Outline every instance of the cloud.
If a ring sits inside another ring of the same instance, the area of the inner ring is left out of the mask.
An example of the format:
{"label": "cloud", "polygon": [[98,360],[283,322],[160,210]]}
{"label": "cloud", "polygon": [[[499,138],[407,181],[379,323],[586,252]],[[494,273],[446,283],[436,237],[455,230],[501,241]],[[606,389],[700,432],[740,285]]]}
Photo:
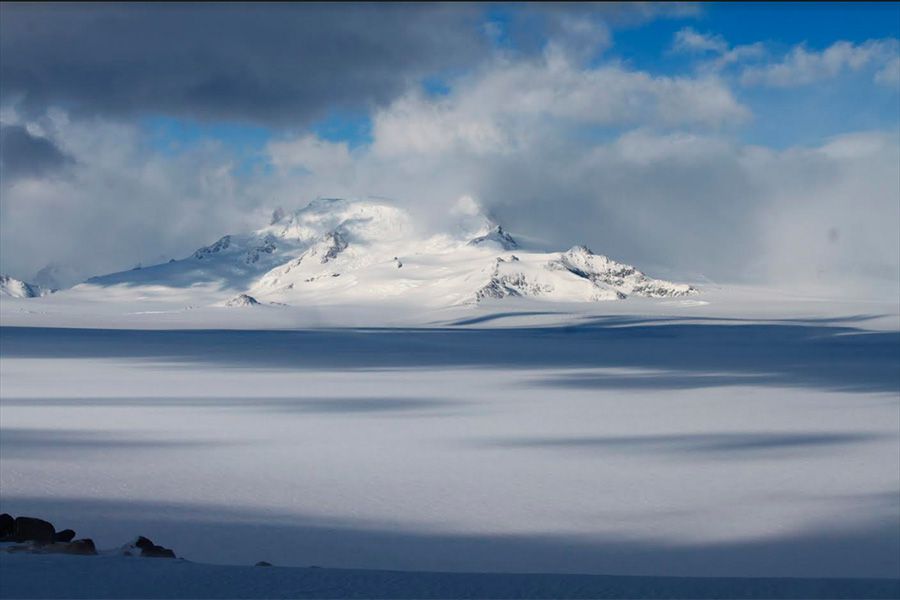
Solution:
{"label": "cloud", "polygon": [[900,86],[900,56],[895,56],[885,64],[883,68],[878,71],[875,76],[875,82],[879,84],[891,87],[896,87]]}
{"label": "cloud", "polygon": [[138,127],[99,120],[72,120],[57,110],[52,116],[44,118],[53,145],[73,159],[71,165],[53,177],[3,178],[0,193],[0,254],[3,269],[28,279],[50,262],[89,275],[130,267],[139,262],[160,262],[170,257],[185,256],[201,244],[220,237],[223,231],[242,230],[255,224],[263,217],[255,211],[259,201],[248,194],[237,176],[233,157],[221,146],[207,142],[177,155],[158,154],[146,145]]}
{"label": "cloud", "polygon": [[13,181],[23,177],[42,177],[53,173],[71,162],[71,158],[55,146],[53,142],[44,137],[32,134],[25,126],[16,124],[0,124],[0,178],[5,182]]}
{"label": "cloud", "polygon": [[861,286],[864,290],[866,281],[892,282],[895,291],[900,273],[900,143],[897,136],[877,132],[865,132],[838,136],[815,148],[789,150],[775,156],[785,165],[771,174],[768,184],[771,205],[778,207],[777,212],[761,213],[761,239],[769,264],[769,276],[784,280],[803,275],[822,285],[839,282],[846,288]]}
{"label": "cloud", "polygon": [[699,63],[699,72],[717,73],[733,65],[747,61],[759,59],[766,55],[767,51],[765,43],[759,42],[731,47],[723,36],[709,33],[699,33],[688,26],[676,32],[671,49],[671,52],[693,54],[698,54],[706,56],[713,54],[713,58],[705,59]]}
{"label": "cloud", "polygon": [[[150,113],[212,121],[231,120],[299,129],[335,110],[366,110],[389,103],[414,83],[433,74],[462,72],[478,66],[489,55],[499,33],[499,24],[483,22],[488,6],[475,4],[263,4],[235,3],[219,6],[201,4],[93,4],[76,6],[4,3],[0,7],[0,76],[4,103],[15,103],[32,118],[53,106],[65,105],[72,115],[129,118]],[[516,40],[507,50],[522,56],[540,55],[550,37],[570,54],[589,58],[610,44],[609,24],[632,24],[656,18],[679,17],[697,13],[696,5],[534,3],[515,8],[506,33]]]}
{"label": "cloud", "polygon": [[692,28],[686,27],[676,32],[671,48],[672,52],[713,57],[703,59],[697,64],[699,73],[719,73],[734,66],[743,65],[738,78],[743,85],[787,88],[805,85],[834,78],[846,72],[858,72],[864,69],[874,70],[874,83],[896,88],[900,80],[900,44],[897,39],[869,40],[858,45],[847,41],[838,41],[822,51],[809,50],[803,44],[792,47],[780,60],[764,62],[773,52],[771,45],[763,42],[732,46],[720,35],[698,32]]}
{"label": "cloud", "polygon": [[[349,195],[375,194],[400,199],[440,226],[440,216],[461,202],[482,204],[509,229],[548,248],[558,249],[581,243],[664,275],[711,278],[718,281],[767,281],[796,286],[821,285],[839,293],[864,293],[870,281],[896,281],[900,268],[898,136],[868,133],[838,137],[818,146],[794,147],[779,151],[741,143],[677,107],[664,83],[651,111],[639,101],[648,87],[592,82],[592,71],[548,61],[493,65],[445,96],[433,98],[415,94],[403,97],[373,115],[373,144],[355,155],[343,171],[323,178],[309,173],[299,183],[284,172],[269,194],[283,203],[300,186],[309,193]],[[646,81],[649,76],[608,65],[603,76]],[[613,127],[597,138],[584,134],[596,125]],[[688,89],[696,89],[703,77],[689,80]],[[580,103],[580,91],[594,102]],[[702,102],[687,102],[695,112]],[[566,88],[570,77],[578,86]],[[625,107],[611,111],[604,106]]]}
{"label": "cloud", "polygon": [[267,151],[272,164],[278,168],[300,168],[316,174],[322,174],[339,171],[346,168],[351,162],[351,155],[347,144],[343,142],[329,142],[312,135],[305,135],[295,139],[268,143]]}
{"label": "cloud", "polygon": [[803,45],[794,46],[781,61],[759,66],[747,66],[741,74],[741,83],[748,86],[757,85],[782,88],[806,85],[833,78],[847,72],[858,72],[867,68],[879,69],[873,80],[879,83],[887,83],[893,81],[891,70],[896,63],[900,46],[897,39],[885,39],[881,40],[871,40],[858,44],[846,41],[838,41],[822,51],[809,50]]}
{"label": "cloud", "polygon": [[683,52],[705,52],[709,51],[719,53],[725,53],[729,47],[724,38],[720,35],[714,35],[706,33],[699,33],[692,28],[687,27],[677,31],[673,44],[673,50]]}
{"label": "cloud", "polygon": [[[664,277],[712,279],[718,282],[763,281],[799,286],[820,285],[835,293],[865,293],[871,281],[896,281],[900,266],[900,141],[894,136],[870,132],[839,137],[819,146],[774,150],[742,144],[718,132],[663,131],[641,126],[603,140],[577,138],[568,128],[544,125],[512,153],[500,146],[461,143],[422,153],[410,142],[384,153],[379,137],[407,124],[396,119],[375,130],[374,145],[351,152],[343,145],[304,136],[268,145],[273,170],[242,178],[225,148],[210,143],[172,157],[147,151],[138,130],[118,125],[71,122],[57,127],[57,143],[78,160],[74,167],[57,179],[22,179],[3,188],[0,222],[3,268],[28,277],[50,261],[74,263],[92,274],[183,256],[226,233],[246,231],[266,224],[273,207],[297,208],[317,196],[388,196],[409,207],[425,226],[443,227],[463,209],[480,204],[516,235],[553,250],[581,243]],[[497,134],[515,137],[500,121]],[[383,109],[396,117],[396,106]]]}
{"label": "cloud", "polygon": [[726,85],[715,77],[696,78],[655,76],[611,63],[595,67],[579,67],[564,54],[551,53],[541,59],[515,62],[497,61],[457,84],[454,93],[436,100],[417,93],[408,94],[376,113],[373,119],[373,150],[376,154],[390,156],[411,152],[418,154],[442,153],[452,149],[477,154],[514,152],[532,144],[543,128],[596,126],[617,128],[637,124],[654,124],[667,127],[680,125],[714,127],[742,122],[750,116],[748,109],[739,103]]}
{"label": "cloud", "polygon": [[[839,292],[865,293],[867,281],[897,281],[900,270],[900,139],[894,134],[864,132],[779,150],[739,142],[735,128],[754,116],[732,89],[726,66],[762,58],[768,50],[761,45],[730,47],[717,37],[693,41],[708,67],[678,77],[653,74],[612,59],[585,58],[604,49],[603,26],[574,10],[556,15],[552,27],[585,34],[551,39],[534,52],[497,51],[448,80],[446,93],[427,95],[409,77],[429,61],[414,62],[381,97],[351,86],[369,106],[371,141],[363,146],[325,140],[293,124],[315,112],[316,98],[307,106],[260,104],[258,120],[292,122],[264,146],[259,164],[243,165],[231,146],[203,139],[165,151],[147,142],[144,131],[119,117],[155,105],[138,94],[93,109],[41,110],[35,98],[3,113],[4,124],[14,124],[70,159],[55,177],[3,178],[0,199],[0,256],[3,270],[28,277],[49,262],[73,263],[92,274],[185,255],[223,235],[265,226],[274,207],[297,208],[317,196],[385,196],[407,205],[426,227],[440,228],[480,204],[520,237],[551,250],[582,243],[661,276],[826,285]],[[252,97],[224,95],[220,114],[202,100],[174,104],[166,109],[253,118]],[[841,71],[864,66],[889,82],[889,60],[862,59],[851,51],[848,58],[826,59]],[[291,92],[280,73],[272,75],[272,89]],[[334,41],[359,25],[355,21],[338,27]],[[56,81],[48,102],[69,88]],[[185,55],[162,53],[163,65]],[[129,74],[122,85],[141,88]],[[191,74],[174,72],[174,85]],[[216,63],[197,50],[205,67]],[[147,83],[159,76],[152,67]],[[330,48],[323,36],[312,37]]]}
{"label": "cloud", "polygon": [[65,104],[75,115],[125,116],[158,113],[208,120],[234,120],[300,126],[336,107],[366,107],[389,101],[417,78],[432,72],[476,63],[486,50],[487,41],[477,25],[477,6],[420,5],[234,4],[219,6],[196,4],[174,5],[124,4],[76,6],[3,3],[0,24],[0,76],[5,102],[16,101],[34,116],[55,105]]}
{"label": "cloud", "polygon": [[594,19],[579,17],[564,13],[557,16],[553,22],[555,26],[551,29],[551,40],[545,49],[545,53],[560,53],[572,59],[582,62],[589,61],[611,45],[612,37],[609,28],[604,22]]}

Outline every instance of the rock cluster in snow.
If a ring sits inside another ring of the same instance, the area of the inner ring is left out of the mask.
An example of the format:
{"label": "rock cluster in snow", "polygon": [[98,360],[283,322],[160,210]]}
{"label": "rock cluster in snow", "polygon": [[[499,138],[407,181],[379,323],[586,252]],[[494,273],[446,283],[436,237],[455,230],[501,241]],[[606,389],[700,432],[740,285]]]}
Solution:
{"label": "rock cluster in snow", "polygon": [[14,517],[3,512],[0,516],[0,543],[7,543],[11,542],[15,544],[5,547],[8,552],[30,552],[72,554],[97,554],[96,549],[93,541],[89,538],[75,539],[75,531],[68,529],[57,531],[52,523],[41,519],[25,516]]}
{"label": "rock cluster in snow", "polygon": [[[75,531],[70,529],[57,531],[52,523],[38,518],[24,516],[14,517],[3,512],[0,516],[0,543],[6,552],[19,552],[43,554],[61,554],[94,555],[98,554],[95,544],[91,538],[75,539]],[[128,556],[137,556],[151,558],[177,558],[173,550],[155,544],[145,536],[138,536],[134,541],[121,547],[116,553]]]}

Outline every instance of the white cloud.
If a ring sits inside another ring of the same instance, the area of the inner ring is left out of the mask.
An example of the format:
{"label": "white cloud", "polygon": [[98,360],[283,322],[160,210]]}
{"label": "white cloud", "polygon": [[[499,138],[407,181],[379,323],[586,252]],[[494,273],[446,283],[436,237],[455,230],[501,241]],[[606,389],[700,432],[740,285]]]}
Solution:
{"label": "white cloud", "polygon": [[883,85],[895,87],[900,83],[900,44],[897,39],[869,40],[860,44],[840,40],[822,51],[810,50],[802,44],[793,47],[778,61],[762,62],[766,57],[772,54],[772,50],[768,44],[761,42],[731,47],[721,35],[699,32],[687,26],[676,33],[670,51],[700,55],[705,57],[697,63],[698,73],[720,73],[726,69],[744,64],[739,76],[740,81],[744,86],[794,87],[834,78],[845,72],[856,72],[866,69],[874,70],[873,82]]}
{"label": "white cloud", "polygon": [[758,60],[766,56],[768,52],[765,45],[761,42],[756,43],[736,46],[729,49],[716,58],[705,65],[704,68],[719,71],[731,66],[750,61]]}
{"label": "white cloud", "polygon": [[563,124],[582,126],[606,126],[619,127],[637,124],[652,124],[670,127],[684,125],[714,127],[742,121],[749,117],[749,110],[739,103],[725,84],[716,77],[663,77],[627,69],[615,63],[594,68],[579,68],[564,54],[551,53],[538,61],[518,62],[498,61],[461,82],[451,95],[436,100],[417,94],[408,94],[374,116],[374,152],[385,157],[410,152],[432,154],[455,150],[478,154],[511,152],[531,144],[541,128]]}
{"label": "white cloud", "polygon": [[49,262],[72,266],[91,275],[126,268],[136,264],[183,256],[228,231],[239,230],[256,220],[254,200],[245,196],[238,177],[234,174],[234,158],[220,145],[208,142],[173,157],[150,150],[137,127],[97,120],[71,121],[58,112],[34,124],[73,159],[73,164],[58,176],[3,181],[0,196],[0,253],[4,267],[27,279]]}
{"label": "white cloud", "polygon": [[731,47],[723,36],[706,33],[699,33],[689,27],[678,31],[675,35],[672,46],[672,52],[700,54],[706,56],[713,54],[714,58],[704,58],[698,65],[699,72],[712,73],[717,73],[733,65],[762,58],[767,52],[765,44],[761,42]]}
{"label": "white cloud", "polygon": [[704,136],[691,133],[677,132],[662,135],[645,130],[635,130],[626,133],[617,139],[615,143],[604,149],[611,150],[620,159],[628,163],[646,166],[668,163],[694,164],[715,159],[717,157],[732,151],[731,145],[721,138]]}
{"label": "white cloud", "polygon": [[548,54],[562,53],[574,60],[580,62],[588,61],[612,44],[612,37],[608,26],[603,21],[562,13],[555,21],[557,31],[545,50]]}
{"label": "white cloud", "polygon": [[894,87],[900,86],[900,56],[895,56],[885,64],[883,68],[878,71],[875,76],[875,82],[885,86]]}
{"label": "white cloud", "polygon": [[412,93],[396,101],[385,110],[379,111],[373,119],[373,151],[380,156],[388,157],[412,153],[421,154],[441,154],[456,150],[478,154],[507,151],[513,143],[492,120],[487,111],[479,110],[467,111],[452,99],[429,100],[418,93]]}
{"label": "white cloud", "polygon": [[879,73],[875,77],[876,81],[889,79],[890,75],[880,74],[896,59],[899,47],[897,39],[885,39],[881,40],[870,40],[857,45],[847,41],[838,41],[822,51],[809,50],[803,45],[794,46],[781,61],[759,66],[749,66],[741,73],[741,82],[745,85],[760,85],[772,87],[792,87],[810,84],[835,77],[845,72],[857,72],[865,68],[879,69]]}
{"label": "white cloud", "polygon": [[351,162],[351,156],[348,146],[345,142],[331,142],[320,139],[313,135],[305,135],[295,139],[284,141],[276,141],[268,144],[267,151],[273,165],[279,168],[301,168],[313,173],[321,174],[330,173],[348,166]]}
{"label": "white cloud", "polygon": [[900,275],[900,147],[897,136],[874,132],[838,136],[820,147],[788,151],[776,156],[784,164],[772,174],[768,184],[769,202],[778,209],[760,213],[760,236],[765,253],[760,257],[768,278],[782,281],[795,279],[824,286],[839,284],[845,291],[865,293],[867,283],[874,281],[891,282],[895,289]]}
{"label": "white cloud", "polygon": [[[621,259],[666,273],[709,277],[718,281],[761,280],[799,286],[830,285],[836,293],[865,293],[868,280],[896,281],[900,270],[900,161],[900,141],[896,136],[870,133],[838,137],[818,147],[797,147],[779,151],[741,144],[729,136],[700,129],[660,130],[665,120],[631,129],[608,140],[580,139],[559,115],[566,115],[584,126],[596,116],[564,107],[541,105],[533,97],[505,103],[503,94],[491,95],[484,90],[506,89],[499,82],[469,82],[466,95],[435,99],[408,97],[376,114],[373,146],[353,158],[352,174],[343,173],[338,183],[317,179],[306,188],[355,196],[376,193],[405,201],[438,225],[442,214],[475,206],[475,197],[510,229],[556,249],[581,242]],[[297,189],[286,180],[280,189]],[[479,123],[469,130],[462,123]]]}
{"label": "white cloud", "polygon": [[705,33],[699,33],[689,26],[678,31],[675,35],[673,46],[673,50],[684,52],[705,52],[709,51],[719,53],[723,53],[727,51],[729,47],[724,38],[720,35],[716,35]]}

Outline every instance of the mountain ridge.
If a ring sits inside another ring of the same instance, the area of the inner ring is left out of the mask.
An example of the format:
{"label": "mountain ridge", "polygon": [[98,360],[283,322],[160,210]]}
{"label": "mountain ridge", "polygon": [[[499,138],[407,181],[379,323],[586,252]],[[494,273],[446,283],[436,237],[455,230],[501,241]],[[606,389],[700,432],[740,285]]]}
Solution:
{"label": "mountain ridge", "polygon": [[[389,299],[407,300],[426,306],[452,306],[478,303],[483,300],[522,296],[565,302],[597,302],[623,299],[628,297],[671,298],[698,293],[692,286],[649,277],[634,267],[597,254],[585,246],[575,246],[564,252],[545,252],[528,248],[492,219],[481,213],[467,213],[451,234],[424,231],[408,211],[381,199],[318,199],[295,211],[277,211],[268,225],[248,234],[229,234],[177,261],[95,277],[72,289],[82,293],[116,289],[116,298],[129,291],[139,297],[164,298],[168,295],[207,304],[241,306],[380,302]],[[257,302],[234,301],[241,296]]]}

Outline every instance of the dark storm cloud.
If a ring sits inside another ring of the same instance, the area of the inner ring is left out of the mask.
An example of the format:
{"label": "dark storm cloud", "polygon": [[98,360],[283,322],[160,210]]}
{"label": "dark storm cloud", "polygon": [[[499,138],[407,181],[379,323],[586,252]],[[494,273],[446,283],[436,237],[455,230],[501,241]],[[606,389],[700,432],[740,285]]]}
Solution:
{"label": "dark storm cloud", "polygon": [[0,125],[0,178],[6,183],[22,177],[33,177],[42,176],[58,169],[72,160],[48,139],[31,135],[25,127],[17,125]]}
{"label": "dark storm cloud", "polygon": [[17,102],[21,109],[37,112],[56,104],[76,114],[131,116],[149,111],[196,118],[301,125],[331,109],[364,108],[386,102],[418,78],[438,70],[471,64],[484,54],[487,41],[479,23],[480,8],[473,5],[215,4],[115,4],[109,5],[3,4],[0,22],[0,77],[4,102]]}

